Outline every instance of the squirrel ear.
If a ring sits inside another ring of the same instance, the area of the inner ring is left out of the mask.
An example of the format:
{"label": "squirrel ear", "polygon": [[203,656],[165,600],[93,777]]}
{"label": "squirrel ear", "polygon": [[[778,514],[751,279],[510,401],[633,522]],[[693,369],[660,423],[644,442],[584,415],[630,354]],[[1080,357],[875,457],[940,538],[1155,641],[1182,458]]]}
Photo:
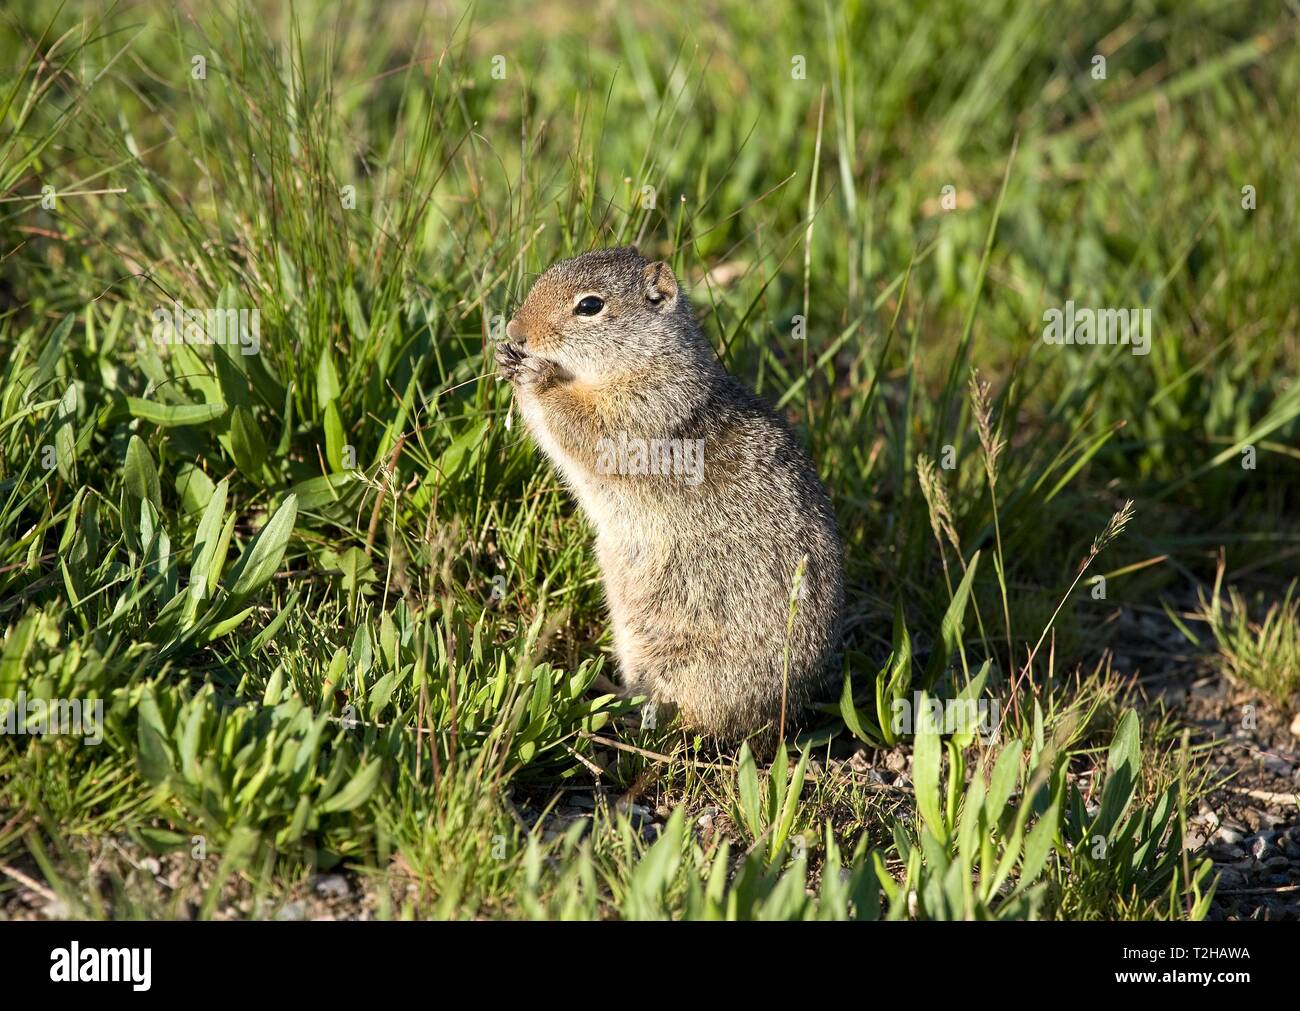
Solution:
{"label": "squirrel ear", "polygon": [[663,261],[657,261],[647,265],[643,270],[644,296],[652,308],[662,309],[674,305],[678,292],[677,282],[669,265]]}

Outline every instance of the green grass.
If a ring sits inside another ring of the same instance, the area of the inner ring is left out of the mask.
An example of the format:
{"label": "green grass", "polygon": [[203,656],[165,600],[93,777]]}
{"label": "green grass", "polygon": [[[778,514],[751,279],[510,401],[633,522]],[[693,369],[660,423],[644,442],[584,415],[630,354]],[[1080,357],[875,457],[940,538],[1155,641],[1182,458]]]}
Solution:
{"label": "green grass", "polygon": [[1291,583],[1282,599],[1269,604],[1260,620],[1252,620],[1250,606],[1243,593],[1233,586],[1229,588],[1225,608],[1221,591],[1223,572],[1222,565],[1217,574],[1212,598],[1207,601],[1203,598],[1199,617],[1208,625],[1216,650],[1210,661],[1211,667],[1240,686],[1255,690],[1276,705],[1285,707],[1300,689],[1300,601],[1295,597],[1296,583]]}
{"label": "green grass", "polygon": [[[558,3],[429,13],[416,4],[205,5],[195,21],[153,7],[15,2],[2,14],[0,106],[0,697],[104,701],[104,738],[0,736],[0,903],[29,879],[77,916],[272,915],[317,870],[343,867],[365,879],[378,915],[397,917],[1201,917],[1213,886],[1208,864],[1181,854],[1183,815],[1204,787],[1205,756],[1101,658],[1126,621],[1211,580],[1220,547],[1259,592],[1279,598],[1300,555],[1300,341],[1297,337],[1296,17],[1285,5],[784,4],[638,9],[616,4],[600,22]],[[672,261],[726,365],[786,411],[820,466],[845,536],[848,606],[842,698],[774,760],[639,727],[635,708],[595,687],[613,671],[590,533],[545,461],[507,421],[509,395],[492,377],[489,340],[538,272],[560,255],[630,240]],[[1151,307],[1156,324],[1150,355],[1043,343],[1043,312],[1070,299],[1082,306]],[[154,311],[172,306],[258,312],[258,350],[154,342]],[[892,728],[894,705],[920,691],[999,704],[999,739]],[[860,766],[880,749],[901,749],[907,775],[882,785]],[[589,796],[595,811],[568,827],[546,816]],[[167,889],[142,870],[144,854],[179,868]],[[1256,633],[1239,620],[1230,633],[1239,654]],[[651,830],[623,796],[664,816]]]}

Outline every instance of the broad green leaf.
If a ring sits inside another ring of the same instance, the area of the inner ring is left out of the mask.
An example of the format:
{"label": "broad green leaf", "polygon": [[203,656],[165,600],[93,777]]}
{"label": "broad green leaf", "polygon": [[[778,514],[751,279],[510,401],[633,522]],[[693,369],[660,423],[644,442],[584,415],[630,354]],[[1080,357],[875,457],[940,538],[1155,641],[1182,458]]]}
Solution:
{"label": "broad green leaf", "polygon": [[196,531],[189,580],[189,599],[186,609],[187,618],[192,619],[197,613],[199,605],[209,594],[209,574],[221,539],[228,486],[228,480],[222,479],[216,487],[207,504]]}
{"label": "broad green leaf", "polygon": [[166,725],[153,693],[146,689],[137,708],[137,727],[138,761],[141,774],[146,781],[156,785],[166,780],[174,768],[169,747],[167,743],[168,733]]}
{"label": "broad green leaf", "polygon": [[1140,765],[1140,724],[1136,711],[1130,708],[1123,715],[1116,730],[1108,756],[1106,781],[1103,787],[1101,802],[1096,824],[1098,832],[1108,837],[1127,811],[1136,790]]}
{"label": "broad green leaf", "polygon": [[921,691],[919,710],[914,716],[914,747],[912,759],[913,777],[917,805],[923,819],[939,840],[947,840],[948,831],[942,810],[943,800],[940,783],[942,747],[940,728],[930,712],[927,693]]}
{"label": "broad green leaf", "polygon": [[232,539],[236,518],[233,512],[226,520],[223,526],[214,551],[207,574],[208,595],[209,599],[220,584],[222,573],[229,550],[229,546]]}
{"label": "broad green leaf", "polygon": [[864,725],[861,713],[854,704],[852,691],[851,674],[846,668],[840,702],[840,712],[846,726],[856,738],[874,747],[881,747],[881,737],[878,729],[869,721]]}
{"label": "broad green leaf", "polygon": [[162,506],[159,476],[152,457],[146,445],[138,436],[133,434],[129,440],[123,474],[126,488],[135,498],[149,502],[161,513]]}
{"label": "broad green leaf", "polygon": [[326,448],[326,460],[336,474],[345,470],[343,455],[346,438],[343,424],[337,406],[337,401],[331,400],[324,407],[324,425]]}
{"label": "broad green leaf", "polygon": [[169,405],[135,397],[125,398],[128,409],[132,416],[143,419],[163,428],[205,424],[221,417],[227,412],[224,404],[191,404]]}
{"label": "broad green leaf", "polygon": [[662,835],[638,862],[629,878],[627,891],[630,912],[634,918],[660,918],[664,915],[663,896],[670,882],[674,879],[681,864],[681,845],[684,828],[684,808],[679,806],[672,814]]}
{"label": "broad green leaf", "polygon": [[26,389],[25,397],[28,402],[39,396],[43,396],[49,393],[46,388],[54,377],[57,364],[62,354],[64,342],[76,319],[75,313],[67,313],[55,327],[49,338],[44,342],[38,359],[34,376]]}
{"label": "broad green leaf", "polygon": [[182,506],[186,514],[192,514],[204,509],[215,491],[215,485],[209,476],[199,467],[185,462],[179,466],[174,484],[175,490],[181,500]]}
{"label": "broad green leaf", "polygon": [[974,576],[978,567],[980,552],[976,551],[970,560],[963,578],[955,591],[941,623],[940,634],[923,676],[923,687],[930,689],[946,670],[953,654],[959,652],[964,624],[964,617],[971,591]]}
{"label": "broad green leaf", "polygon": [[13,699],[21,682],[24,666],[24,659],[35,641],[44,617],[38,611],[30,611],[10,631],[4,642],[4,651],[0,658],[0,698]]}
{"label": "broad green leaf", "polygon": [[758,839],[762,835],[763,824],[761,815],[757,774],[753,756],[747,744],[742,744],[738,759],[737,785],[739,798],[740,814],[753,839]]}
{"label": "broad green leaf", "polygon": [[348,656],[345,648],[339,646],[335,651],[325,675],[321,692],[323,699],[330,700],[338,684],[346,673]]}
{"label": "broad green leaf", "polygon": [[450,480],[456,476],[474,449],[484,442],[488,428],[488,422],[483,422],[472,426],[453,440],[440,456],[431,474],[431,481]]}
{"label": "broad green leaf", "polygon": [[982,829],[986,831],[990,822],[983,817],[985,809],[986,789],[984,778],[977,770],[972,778],[964,796],[958,828],[958,849],[963,863],[969,867],[973,863],[978,835]]}
{"label": "broad green leaf", "polygon": [[56,424],[54,442],[58,470],[64,480],[70,482],[74,479],[77,448],[76,428],[78,405],[78,388],[76,383],[72,383],[68,387],[60,401],[56,417]]}
{"label": "broad green leaf", "polygon": [[316,392],[318,408],[323,409],[331,402],[339,398],[341,391],[338,375],[330,348],[323,349],[317,365],[316,376]]}
{"label": "broad green leaf", "polygon": [[326,800],[319,808],[324,813],[331,813],[351,811],[365,803],[376,790],[383,770],[383,763],[375,760],[363,766],[343,789]]}
{"label": "broad green leaf", "polygon": [[346,470],[339,473],[333,473],[304,480],[294,485],[292,490],[299,500],[299,506],[304,512],[314,510],[328,503],[341,501],[344,493],[357,483],[356,471]]}
{"label": "broad green leaf", "polygon": [[256,607],[248,607],[204,630],[203,639],[207,642],[212,642],[234,630],[255,611]]}
{"label": "broad green leaf", "polygon": [[995,763],[991,778],[985,806],[988,812],[988,819],[991,827],[996,827],[1000,824],[1005,807],[1017,785],[1019,777],[1022,748],[1020,740],[1011,740],[999,755]]}
{"label": "broad green leaf", "polygon": [[365,344],[369,339],[369,326],[355,290],[351,286],[344,290],[343,304],[350,331],[358,344]]}
{"label": "broad green leaf", "polygon": [[1024,847],[1024,854],[1017,889],[1022,890],[1034,883],[1046,862],[1059,828],[1060,816],[1060,802],[1054,802],[1038,820],[1027,836]]}
{"label": "broad green leaf", "polygon": [[[790,777],[788,787],[785,791],[784,799],[772,837],[771,855],[774,859],[779,855],[789,837],[798,810],[810,752],[805,750]],[[784,764],[781,771],[784,780],[785,768]]]}
{"label": "broad green leaf", "polygon": [[267,455],[267,445],[261,429],[252,413],[247,407],[236,405],[231,412],[229,437],[235,464],[242,473],[250,477],[256,477]]}
{"label": "broad green leaf", "polygon": [[984,688],[990,671],[991,661],[986,659],[979,671],[959,693],[950,705],[955,705],[962,716],[951,739],[959,748],[964,750],[972,744],[977,733],[981,731],[981,713],[979,708]]}
{"label": "broad green leaf", "polygon": [[291,537],[297,514],[297,498],[290,494],[267,523],[247,546],[228,576],[226,582],[231,600],[239,602],[262,589],[272,579],[282,560]]}

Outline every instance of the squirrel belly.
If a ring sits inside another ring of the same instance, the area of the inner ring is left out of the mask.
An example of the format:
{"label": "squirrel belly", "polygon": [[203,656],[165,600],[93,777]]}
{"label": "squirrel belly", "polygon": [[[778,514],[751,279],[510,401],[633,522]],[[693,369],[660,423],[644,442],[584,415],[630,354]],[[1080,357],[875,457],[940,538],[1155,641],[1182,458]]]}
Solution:
{"label": "squirrel belly", "polygon": [[839,637],[842,596],[841,549],[831,505],[810,461],[786,423],[726,372],[703,337],[668,265],[646,262],[633,248],[592,252],[557,264],[541,276],[507,329],[512,342],[497,350],[500,373],[512,383],[525,427],[571,488],[596,532],[596,547],[624,689],[655,702],[661,713],[676,711],[689,729],[730,740],[795,719],[823,694]]}

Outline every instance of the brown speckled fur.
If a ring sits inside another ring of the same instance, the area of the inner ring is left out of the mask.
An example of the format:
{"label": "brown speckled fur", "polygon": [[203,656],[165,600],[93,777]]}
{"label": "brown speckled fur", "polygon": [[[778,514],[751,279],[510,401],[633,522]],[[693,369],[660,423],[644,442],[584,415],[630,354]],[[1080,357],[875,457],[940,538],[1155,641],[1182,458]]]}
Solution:
{"label": "brown speckled fur", "polygon": [[[838,646],[842,600],[841,549],[831,505],[811,463],[786,423],[725,371],[705,339],[668,265],[648,262],[632,247],[595,251],[555,264],[539,278],[507,328],[509,341],[498,349],[498,368],[511,385],[528,431],[570,485],[593,526],[624,686],[630,694],[650,696],[664,713],[677,710],[690,728],[724,739],[734,739],[779,722],[788,651],[788,722],[825,693],[830,658]],[[619,438],[621,432],[634,439],[704,439],[702,480],[693,483],[678,475],[622,475],[597,472],[599,440]],[[589,294],[604,299],[604,309],[594,317],[576,315],[575,304]],[[790,635],[786,628],[798,565],[808,559]]]}

